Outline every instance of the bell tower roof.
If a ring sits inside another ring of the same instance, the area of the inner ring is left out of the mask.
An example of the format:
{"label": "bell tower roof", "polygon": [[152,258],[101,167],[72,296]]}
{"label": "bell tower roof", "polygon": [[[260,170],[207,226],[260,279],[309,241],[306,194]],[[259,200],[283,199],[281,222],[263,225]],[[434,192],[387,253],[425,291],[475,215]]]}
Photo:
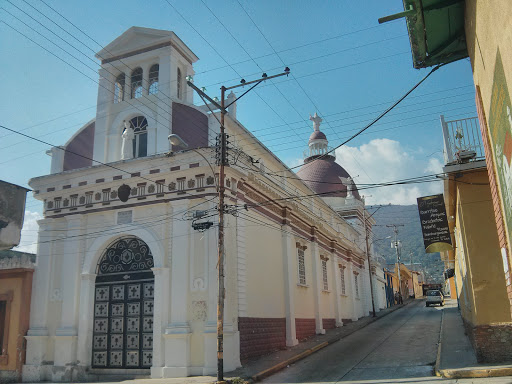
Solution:
{"label": "bell tower roof", "polygon": [[147,28],[133,26],[106,46],[95,55],[103,64],[132,55],[167,46],[172,46],[181,52],[184,58],[192,64],[199,59],[186,44],[172,31]]}

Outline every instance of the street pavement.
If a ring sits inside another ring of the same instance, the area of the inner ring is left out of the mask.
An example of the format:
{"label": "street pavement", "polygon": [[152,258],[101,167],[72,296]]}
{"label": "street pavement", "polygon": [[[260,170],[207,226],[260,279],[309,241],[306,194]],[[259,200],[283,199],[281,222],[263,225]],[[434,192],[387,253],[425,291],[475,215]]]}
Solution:
{"label": "street pavement", "polygon": [[418,300],[400,309],[335,343],[261,381],[267,383],[400,383],[467,383],[512,384],[512,377],[468,379],[444,379],[433,376],[437,354],[443,307],[425,307],[425,300]]}

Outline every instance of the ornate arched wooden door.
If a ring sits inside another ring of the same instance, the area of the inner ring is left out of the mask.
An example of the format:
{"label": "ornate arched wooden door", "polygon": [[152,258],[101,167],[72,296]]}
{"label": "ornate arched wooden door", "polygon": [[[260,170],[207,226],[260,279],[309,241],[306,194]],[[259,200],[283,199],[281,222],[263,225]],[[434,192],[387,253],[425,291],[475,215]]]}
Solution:
{"label": "ornate arched wooden door", "polygon": [[149,248],[146,243],[135,237],[121,238],[108,247],[98,264],[95,291],[93,334],[92,368],[111,368],[133,369],[150,368],[152,364],[153,346],[154,281],[154,275],[151,269],[154,265],[153,257]]}

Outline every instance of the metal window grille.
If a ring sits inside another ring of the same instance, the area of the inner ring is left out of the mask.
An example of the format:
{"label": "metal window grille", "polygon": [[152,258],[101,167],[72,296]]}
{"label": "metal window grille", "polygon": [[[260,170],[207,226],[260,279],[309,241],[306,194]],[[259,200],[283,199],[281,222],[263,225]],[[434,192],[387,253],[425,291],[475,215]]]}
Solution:
{"label": "metal window grille", "polygon": [[345,268],[342,266],[340,266],[340,283],[341,293],[342,295],[346,295],[345,275]]}
{"label": "metal window grille", "polygon": [[60,209],[61,207],[61,198],[58,198],[54,199],[55,210],[56,209]]}
{"label": "metal window grille", "polygon": [[132,72],[131,79],[131,93],[132,93],[131,97],[134,98],[138,98],[142,96],[142,88],[143,72],[141,68],[137,68]]}
{"label": "metal window grille", "polygon": [[204,176],[196,176],[196,188],[204,188]]}
{"label": "metal window grille", "polygon": [[185,188],[185,178],[181,179],[178,179],[177,182],[177,188],[179,191],[183,191]]}
{"label": "metal window grille", "polygon": [[124,94],[125,76],[124,74],[120,74],[116,79],[115,85],[114,88],[114,103],[118,103],[122,101],[123,101]]}
{"label": "metal window grille", "polygon": [[93,192],[87,192],[85,195],[85,201],[86,199],[85,203],[88,204],[92,204],[93,194]]}
{"label": "metal window grille", "polygon": [[75,207],[77,204],[78,195],[73,195],[71,196],[70,197],[70,205],[71,207]]}
{"label": "metal window grille", "polygon": [[148,92],[150,95],[158,93],[159,70],[159,66],[160,65],[156,64],[150,68],[149,75],[149,84],[150,84],[149,88],[149,92]]}
{"label": "metal window grille", "polygon": [[144,196],[145,194],[146,188],[146,184],[144,183],[145,184],[140,184],[137,186],[138,192],[138,196]]}
{"label": "metal window grille", "polygon": [[298,250],[298,272],[299,284],[305,285],[306,283],[305,259],[304,250],[300,249],[299,249]]}
{"label": "metal window grille", "polygon": [[358,279],[358,275],[354,275],[355,294],[355,297],[359,298],[359,290]]}
{"label": "metal window grille", "polygon": [[328,284],[327,265],[327,260],[322,260],[322,268],[323,286],[323,290],[328,290]]}
{"label": "metal window grille", "polygon": [[110,193],[110,189],[106,189],[102,190],[103,203],[104,202],[108,202],[109,201]]}

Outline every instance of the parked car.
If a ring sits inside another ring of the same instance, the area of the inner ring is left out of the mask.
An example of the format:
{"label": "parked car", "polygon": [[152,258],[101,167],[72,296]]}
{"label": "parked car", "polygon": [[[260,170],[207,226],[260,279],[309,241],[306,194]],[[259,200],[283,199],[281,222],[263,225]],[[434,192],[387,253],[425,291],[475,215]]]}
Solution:
{"label": "parked car", "polygon": [[444,306],[444,297],[440,290],[428,290],[426,296],[426,305],[427,307],[431,305],[432,304],[439,304],[440,306]]}

